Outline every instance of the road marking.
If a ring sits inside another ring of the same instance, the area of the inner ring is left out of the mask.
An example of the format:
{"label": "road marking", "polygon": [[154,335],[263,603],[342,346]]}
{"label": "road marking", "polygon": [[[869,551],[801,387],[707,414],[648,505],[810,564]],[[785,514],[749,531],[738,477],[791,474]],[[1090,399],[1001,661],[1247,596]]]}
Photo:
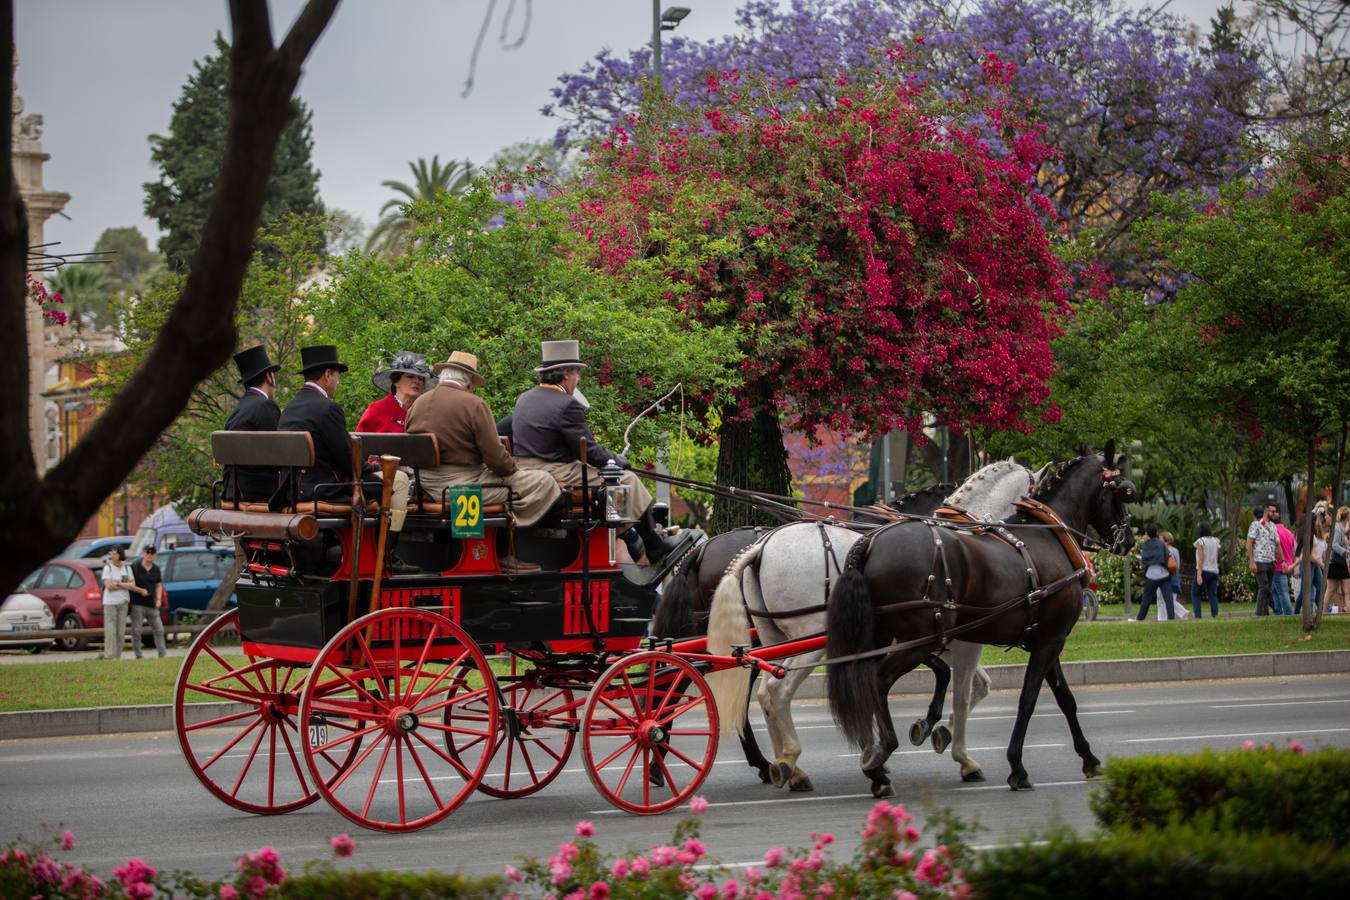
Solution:
{"label": "road marking", "polygon": [[1229,738],[1251,738],[1256,736],[1277,735],[1345,733],[1350,732],[1350,728],[1331,728],[1329,729],[1283,729],[1235,733],[1175,736],[1168,737],[1125,739],[1123,743],[1149,743]]}
{"label": "road marking", "polygon": [[[1132,714],[1137,711],[1133,709],[1086,711],[1081,709],[1076,713],[1080,717],[1099,715],[1115,715]],[[970,722],[1016,719],[1016,713],[1007,715],[971,716],[966,720]],[[1063,713],[1057,710],[1033,714],[1032,718],[1049,717],[1063,717]]]}
{"label": "road marking", "polygon": [[[1040,744],[1030,744],[1024,745],[1024,749],[1040,749],[1061,748],[1069,745],[1065,743],[1044,743]],[[891,756],[904,755],[934,755],[934,750],[922,749],[904,750],[897,751]],[[969,753],[989,751],[1007,750],[1006,745],[971,747],[966,748]],[[860,758],[861,753],[851,753],[837,754],[837,758]]]}
{"label": "road marking", "polygon": [[1282,706],[1350,703],[1350,699],[1328,699],[1326,700],[1299,700],[1268,702],[1224,704],[1213,704],[1208,707],[1214,709],[1235,709]]}
{"label": "road marking", "polygon": [[[850,794],[846,795],[815,796],[805,797],[789,797],[766,800],[753,800],[710,802],[708,808],[714,808],[744,806],[754,806],[784,803],[803,803],[839,800],[874,799],[870,794]],[[623,810],[616,809],[610,808],[588,811],[586,815],[630,815]]]}
{"label": "road marking", "polygon": [[[1001,785],[983,785],[953,788],[954,792],[965,792],[999,790],[1011,793],[1011,788],[1005,784]],[[1086,778],[1077,780],[1053,782],[1040,782],[1034,783],[1036,788],[1045,788],[1065,786],[1085,786],[1090,783]]]}

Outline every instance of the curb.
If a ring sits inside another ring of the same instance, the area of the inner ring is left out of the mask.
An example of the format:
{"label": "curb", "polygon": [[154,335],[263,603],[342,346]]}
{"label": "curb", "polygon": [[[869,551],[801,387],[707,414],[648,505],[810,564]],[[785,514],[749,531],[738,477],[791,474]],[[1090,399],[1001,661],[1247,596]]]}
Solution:
{"label": "curb", "polygon": [[[1350,673],[1350,650],[1317,651],[1151,659],[1067,662],[1062,665],[1069,684],[1079,686]],[[175,728],[173,705],[123,706],[0,713],[0,741],[50,737],[115,734],[154,731],[171,731]],[[920,668],[902,677],[892,689],[891,694],[932,694],[933,676],[927,668]],[[990,676],[992,690],[1021,688],[1024,665],[996,665],[985,667]],[[211,703],[187,706],[189,724],[247,709],[245,704]],[[795,696],[800,699],[823,699],[825,695],[825,675],[816,672],[807,678]]]}

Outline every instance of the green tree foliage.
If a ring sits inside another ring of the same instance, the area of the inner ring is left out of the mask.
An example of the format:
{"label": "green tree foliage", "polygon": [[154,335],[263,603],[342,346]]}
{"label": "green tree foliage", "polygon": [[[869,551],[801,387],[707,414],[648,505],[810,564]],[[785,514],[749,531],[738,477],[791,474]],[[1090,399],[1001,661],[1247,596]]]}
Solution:
{"label": "green tree foliage", "polygon": [[[151,135],[152,160],[159,169],[159,180],[145,184],[145,211],[164,232],[158,246],[171,270],[184,271],[200,240],[223,157],[228,112],[229,44],[217,33],[215,54],[197,62],[175,106],[167,135]],[[261,221],[264,227],[288,214],[314,218],[324,211],[318,193],[319,172],[312,164],[311,114],[301,99],[292,100],[295,113],[282,132],[277,148]],[[324,246],[320,234],[318,247]]]}
{"label": "green tree foliage", "polygon": [[73,264],[62,266],[47,282],[48,290],[62,297],[62,309],[69,318],[69,324],[76,329],[87,327],[98,327],[108,319],[108,303],[110,284],[100,265],[91,264]]}
{"label": "green tree foliage", "polygon": [[380,209],[381,218],[372,231],[367,241],[366,250],[393,255],[409,252],[415,225],[407,213],[408,205],[421,201],[434,200],[443,194],[457,196],[464,193],[472,183],[474,172],[471,163],[455,161],[442,165],[437,154],[429,164],[423,157],[408,165],[414,177],[411,184],[395,180],[384,180],[381,185],[400,195],[390,199]]}
{"label": "green tree foliage", "polygon": [[[593,271],[578,256],[579,241],[557,201],[531,201],[518,206],[502,206],[487,185],[480,182],[462,198],[446,193],[411,206],[410,215],[417,224],[413,252],[399,257],[353,254],[337,262],[334,280],[326,290],[310,295],[305,306],[325,337],[338,344],[353,373],[342,385],[340,398],[352,425],[366,404],[379,397],[369,378],[377,361],[400,349],[424,352],[430,361],[445,359],[453,349],[476,353],[487,384],[480,391],[498,418],[510,412],[519,393],[532,386],[542,339],[578,339],[588,365],[581,387],[592,404],[589,419],[599,439],[619,451],[628,422],[677,382],[697,381],[713,397],[732,383],[726,360],[734,359],[734,339],[727,329],[693,323],[661,298],[675,287],[659,274],[629,280]],[[660,431],[680,431],[679,408],[647,416],[632,430],[633,459],[653,462]]]}
{"label": "green tree foliage", "polygon": [[[297,379],[288,377],[299,365],[299,346],[306,343],[311,324],[304,315],[300,298],[322,259],[314,248],[321,247],[326,220],[288,216],[259,231],[255,253],[245,278],[238,303],[237,320],[240,348],[264,343],[273,362],[280,364],[277,401],[282,406],[300,385]],[[209,500],[212,481],[219,474],[213,471],[210,444],[210,432],[220,429],[242,393],[237,371],[231,361],[194,388],[189,404],[170,428],[164,432],[133,475],[133,479],[185,506],[202,504]],[[98,386],[101,398],[112,397],[122,390],[139,360],[144,357],[181,292],[185,274],[169,272],[138,298],[114,303],[119,313],[119,336],[127,346],[126,353],[109,361],[106,370],[109,376]]]}
{"label": "green tree foliage", "polygon": [[115,293],[138,293],[145,285],[162,261],[158,253],[150,249],[146,238],[136,226],[106,228],[94,246],[94,251],[106,254],[107,263],[101,264],[101,271],[106,274],[110,290]]}

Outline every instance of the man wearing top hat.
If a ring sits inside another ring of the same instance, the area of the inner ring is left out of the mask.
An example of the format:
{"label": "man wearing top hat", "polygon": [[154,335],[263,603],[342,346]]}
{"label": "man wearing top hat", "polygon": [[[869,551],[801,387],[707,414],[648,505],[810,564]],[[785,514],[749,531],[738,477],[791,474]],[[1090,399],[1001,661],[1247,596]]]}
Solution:
{"label": "man wearing top hat", "polygon": [[[583,368],[588,367],[579,358],[578,341],[544,341],[541,346],[542,364],[535,369],[539,384],[519,396],[510,420],[514,454],[518,464],[525,468],[541,469],[562,483],[581,483],[583,464],[590,464],[588,479],[593,485],[601,480],[598,468],[613,460],[624,469],[621,480],[628,489],[628,508],[619,512],[627,518],[636,519],[635,524],[622,535],[634,560],[639,562],[644,555],[655,565],[680,543],[665,537],[653,519],[652,497],[623,456],[606,448],[597,441],[588,426],[586,408],[574,397]],[[586,460],[580,460],[580,443],[586,441]]]}
{"label": "man wearing top hat", "polygon": [[[436,498],[451,484],[505,485],[483,487],[482,499],[485,504],[505,503],[509,491],[512,496],[511,510],[518,524],[527,527],[538,521],[552,506],[560,494],[559,486],[552,476],[540,470],[520,468],[499,440],[490,407],[472,391],[486,383],[478,371],[477,356],[457,350],[444,362],[436,364],[437,386],[417,398],[409,410],[406,425],[408,433],[436,434],[441,464],[421,470],[421,483]],[[538,567],[507,557],[500,560],[505,571],[527,571]]]}
{"label": "man wearing top hat", "polygon": [[376,432],[395,433],[404,432],[407,412],[413,403],[424,391],[433,375],[432,370],[427,366],[424,355],[407,351],[400,351],[378,369],[371,381],[385,396],[369,405],[359,419],[356,431],[363,433]]}
{"label": "man wearing top hat", "polygon": [[[246,390],[227,420],[224,429],[231,431],[276,431],[281,412],[274,399],[276,387],[275,373],[280,367],[270,362],[265,346],[260,345],[243,350],[233,356],[240,375],[239,382]],[[251,466],[225,467],[223,499],[235,500],[235,486],[237,480],[239,499],[266,502],[277,489],[278,473],[274,468]]]}
{"label": "man wearing top hat", "polygon": [[[336,347],[331,345],[301,347],[302,369],[305,383],[281,414],[277,427],[278,431],[305,431],[312,435],[316,464],[303,472],[298,486],[300,499],[343,503],[350,502],[353,474],[350,438],[341,406],[332,399],[348,366],[339,361]],[[391,515],[390,532],[401,532],[406,517],[409,479],[403,471],[396,471],[390,506]],[[368,499],[380,497],[381,487],[378,468],[367,462],[363,469],[365,495]]]}

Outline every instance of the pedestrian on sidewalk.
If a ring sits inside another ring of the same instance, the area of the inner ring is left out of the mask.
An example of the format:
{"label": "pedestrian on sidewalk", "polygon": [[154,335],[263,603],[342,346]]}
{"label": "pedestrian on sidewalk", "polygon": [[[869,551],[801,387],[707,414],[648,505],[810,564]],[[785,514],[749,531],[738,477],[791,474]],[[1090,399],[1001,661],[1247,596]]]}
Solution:
{"label": "pedestrian on sidewalk", "polygon": [[1278,554],[1278,536],[1270,517],[1276,512],[1275,504],[1268,504],[1263,507],[1256,507],[1253,511],[1253,520],[1246,535],[1246,546],[1250,569],[1256,580],[1256,616],[1269,616],[1272,596],[1272,579]]}
{"label": "pedestrian on sidewalk", "polygon": [[[1327,544],[1326,535],[1325,514],[1319,510],[1314,516],[1312,548],[1309,554],[1311,574],[1308,580],[1312,582],[1312,596],[1310,602],[1315,605],[1321,605],[1325,594],[1325,571]],[[1301,613],[1305,597],[1309,594],[1306,581],[1301,587],[1294,608],[1295,614]],[[1296,570],[1303,564],[1305,548],[1293,562]]]}
{"label": "pedestrian on sidewalk", "polygon": [[1350,577],[1350,569],[1346,566],[1350,558],[1350,542],[1346,539],[1350,531],[1350,507],[1342,506],[1337,511],[1335,524],[1333,528],[1327,572],[1327,589],[1322,600],[1322,612],[1324,616],[1333,605],[1338,611],[1344,610],[1347,597],[1346,582]]}
{"label": "pedestrian on sidewalk", "polygon": [[1196,575],[1192,588],[1192,603],[1195,620],[1201,619],[1203,595],[1208,597],[1212,618],[1218,618],[1218,598],[1220,542],[1214,535],[1208,522],[1200,522],[1198,529],[1199,536],[1194,544],[1196,555]]}
{"label": "pedestrian on sidewalk", "polygon": [[103,587],[102,606],[104,625],[104,659],[117,660],[121,654],[126,630],[125,625],[130,599],[130,591],[136,584],[131,568],[126,561],[125,551],[120,547],[113,547],[109,552],[102,567],[101,579]]}
{"label": "pedestrian on sidewalk", "polygon": [[1168,567],[1169,556],[1165,544],[1159,539],[1157,525],[1148,523],[1145,530],[1148,539],[1141,546],[1140,561],[1144,569],[1144,589],[1137,620],[1142,621],[1146,619],[1147,613],[1157,594],[1161,592],[1167,611],[1169,620],[1175,618],[1171,585],[1171,573]]}
{"label": "pedestrian on sidewalk", "polygon": [[162,574],[155,561],[157,552],[153,545],[147,545],[140,560],[131,566],[135,583],[131,605],[131,626],[132,648],[136,659],[142,658],[142,644],[141,639],[143,619],[148,618],[152,627],[157,655],[162,658],[166,656],[164,630],[160,609],[167,606],[163,588]]}
{"label": "pedestrian on sidewalk", "polygon": [[1275,614],[1283,616],[1292,615],[1290,583],[1295,574],[1293,562],[1295,556],[1296,538],[1292,531],[1283,525],[1278,510],[1270,517],[1277,533],[1278,549],[1277,562],[1272,575],[1272,596]]}
{"label": "pedestrian on sidewalk", "polygon": [[[1180,575],[1180,555],[1179,550],[1174,544],[1174,537],[1172,533],[1164,531],[1159,536],[1167,549],[1169,557],[1168,567],[1170,574],[1170,584],[1173,600],[1172,609],[1177,619],[1185,620],[1189,615],[1184,604],[1181,600]],[[1158,604],[1157,615],[1159,622],[1163,619],[1163,604]]]}

